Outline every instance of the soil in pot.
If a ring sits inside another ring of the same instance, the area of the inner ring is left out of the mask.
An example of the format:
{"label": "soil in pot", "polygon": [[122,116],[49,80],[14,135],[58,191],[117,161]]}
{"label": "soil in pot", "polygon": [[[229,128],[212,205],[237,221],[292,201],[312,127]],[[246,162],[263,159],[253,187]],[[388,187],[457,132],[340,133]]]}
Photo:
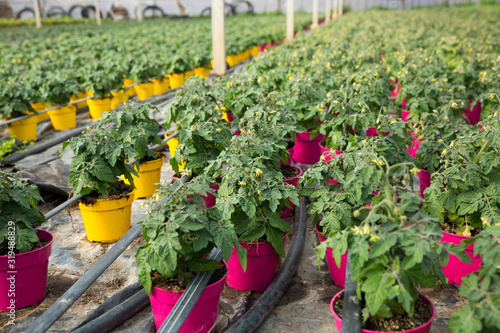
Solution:
{"label": "soil in pot", "polygon": [[285,180],[286,179],[291,179],[299,175],[300,174],[299,170],[289,165],[285,165],[281,167],[281,172],[283,175]]}
{"label": "soil in pot", "polygon": [[[134,190],[132,186],[126,184],[121,180],[114,184],[109,192],[108,199],[117,199],[128,196]],[[81,202],[86,205],[94,205],[97,201],[99,194],[97,191],[93,191],[82,199]]]}
{"label": "soil in pot", "polygon": [[[363,324],[362,328],[367,330],[383,332],[395,332],[409,330],[423,325],[429,321],[432,317],[432,309],[429,305],[424,303],[419,297],[416,303],[414,316],[411,318],[404,314],[396,314],[391,318],[382,318],[378,320],[378,325],[371,317]],[[342,319],[343,303],[343,299],[344,293],[341,293],[334,303],[334,312]]]}
{"label": "soil in pot", "polygon": [[[31,251],[37,250],[37,249],[41,248],[50,243],[50,241],[45,239],[39,239],[39,241],[35,243]],[[0,250],[0,256],[8,255],[9,251],[9,249],[8,248],[4,248]],[[18,250],[16,248],[13,252],[16,254],[20,254]]]}
{"label": "soil in pot", "polygon": [[[183,281],[181,282],[175,278],[169,278],[165,277],[158,273],[155,271],[151,273],[152,285],[159,288],[170,291],[177,291],[179,292],[186,289],[187,285]],[[225,268],[223,269],[216,269],[207,284],[210,285],[222,279],[228,270]]]}
{"label": "soil in pot", "polygon": [[[439,225],[444,232],[447,232],[455,235],[459,235],[458,234],[459,227],[453,223],[445,222],[440,224]],[[471,237],[474,237],[478,235],[481,230],[477,229],[472,229],[474,230],[470,230],[471,234]]]}

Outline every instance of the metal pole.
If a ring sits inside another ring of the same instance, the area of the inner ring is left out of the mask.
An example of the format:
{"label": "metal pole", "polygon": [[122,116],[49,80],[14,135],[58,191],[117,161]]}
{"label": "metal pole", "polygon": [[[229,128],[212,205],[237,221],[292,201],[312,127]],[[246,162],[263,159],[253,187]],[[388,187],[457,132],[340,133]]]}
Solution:
{"label": "metal pole", "polygon": [[143,16],[142,18],[142,13],[140,0],[138,0],[137,3],[137,18],[139,22],[142,22]]}
{"label": "metal pole", "polygon": [[39,29],[42,27],[41,19],[40,8],[38,0],[33,0],[34,9],[36,22],[36,28]]}
{"label": "metal pole", "polygon": [[211,16],[212,26],[212,49],[214,66],[213,67],[214,74],[218,76],[222,76],[226,74],[226,61],[225,38],[225,5],[224,0],[212,0]]}
{"label": "metal pole", "polygon": [[95,0],[95,13],[96,17],[97,25],[101,25],[101,21],[100,8],[99,0]]}
{"label": "metal pole", "polygon": [[318,4],[319,0],[313,0],[313,7],[312,12],[313,10],[312,17],[312,22],[311,29],[313,30],[318,28]]}
{"label": "metal pole", "polygon": [[289,41],[293,40],[294,36],[294,0],[287,0],[286,25],[286,40]]}
{"label": "metal pole", "polygon": [[330,14],[331,16],[330,8],[330,0],[326,0],[325,15],[325,23],[331,22],[330,21]]}
{"label": "metal pole", "polygon": [[333,14],[332,16],[333,20],[337,19],[338,17],[338,1],[340,0],[333,0]]}

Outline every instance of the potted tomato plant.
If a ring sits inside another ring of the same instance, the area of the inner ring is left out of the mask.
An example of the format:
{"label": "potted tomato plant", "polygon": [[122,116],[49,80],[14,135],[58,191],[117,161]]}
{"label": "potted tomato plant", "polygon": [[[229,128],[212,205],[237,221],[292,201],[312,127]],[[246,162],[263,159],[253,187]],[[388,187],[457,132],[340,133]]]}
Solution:
{"label": "potted tomato plant", "polygon": [[0,169],[0,209],[2,213],[0,217],[0,278],[4,281],[0,286],[0,310],[8,312],[15,315],[15,310],[24,307],[40,302],[45,297],[48,272],[48,259],[51,253],[51,247],[55,237],[50,232],[35,228],[44,222],[45,216],[36,208],[38,203],[43,200],[36,186],[22,182],[16,174]]}
{"label": "potted tomato plant", "polygon": [[[382,185],[379,195],[373,197],[370,207],[360,207],[352,213],[357,217],[364,211],[368,213],[360,225],[331,233],[329,239],[317,246],[318,258],[324,257],[327,247],[334,245],[333,256],[337,262],[348,247],[352,265],[352,279],[357,282],[357,293],[362,305],[363,329],[371,331],[389,331],[393,332],[411,330],[418,332],[428,332],[435,315],[435,310],[430,300],[418,292],[417,287],[430,287],[436,285],[436,278],[445,284],[445,278],[440,266],[438,256],[443,260],[446,254],[454,249],[439,242],[442,234],[436,220],[419,209],[422,199],[404,187],[391,185],[389,181],[391,168],[404,169],[408,174],[408,166],[395,164],[390,166],[382,159],[374,158],[383,176]],[[341,291],[332,299],[331,310],[336,322],[337,329],[341,331],[343,291]]]}
{"label": "potted tomato plant", "polygon": [[[500,134],[499,129],[500,124],[498,113],[496,112],[480,123],[484,131],[462,131],[440,154],[440,168],[433,174],[431,183],[424,193],[426,201],[423,209],[440,220],[443,230],[443,241],[457,244],[475,235],[482,229],[484,219],[496,219],[500,202],[497,200],[500,164],[497,158]],[[451,257],[447,266],[443,267],[444,272],[450,283],[460,284],[464,276],[479,269],[482,259],[474,254],[474,243],[465,250],[472,262],[464,263],[456,257]]]}
{"label": "potted tomato plant", "polygon": [[[73,193],[78,194],[88,194],[78,203],[87,234],[88,241],[114,242],[120,239],[130,228],[131,206],[134,199],[134,181],[132,175],[139,176],[134,166],[127,163],[127,161],[136,161],[137,165],[140,158],[136,150],[130,143],[123,140],[118,132],[104,121],[99,121],[95,126],[87,128],[86,132],[79,136],[71,139],[63,144],[59,154],[69,145],[74,154],[70,169],[69,184],[73,186]],[[127,185],[119,178],[123,175],[131,185]]]}
{"label": "potted tomato plant", "polygon": [[207,182],[211,179],[200,176],[183,185],[179,179],[175,180],[178,185],[176,189],[165,183],[161,184],[154,197],[149,200],[149,212],[142,223],[142,233],[146,242],[137,249],[136,259],[138,263],[137,274],[141,283],[150,297],[156,328],[159,329],[173,307],[197,273],[214,270],[214,274],[179,332],[208,332],[216,320],[220,296],[226,280],[226,270],[223,264],[206,258],[214,247],[220,247],[225,261],[229,259],[236,243],[240,258],[245,262],[245,250],[237,243],[238,239],[233,225],[229,219],[224,218],[216,208],[202,208],[203,198],[197,193],[204,193],[210,190]]}

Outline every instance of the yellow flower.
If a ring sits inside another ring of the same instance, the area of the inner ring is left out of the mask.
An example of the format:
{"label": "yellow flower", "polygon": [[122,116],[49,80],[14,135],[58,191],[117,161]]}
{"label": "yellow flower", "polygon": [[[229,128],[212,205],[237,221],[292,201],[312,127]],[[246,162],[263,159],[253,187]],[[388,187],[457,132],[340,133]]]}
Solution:
{"label": "yellow flower", "polygon": [[492,99],[494,98],[494,94],[492,93],[488,96]]}
{"label": "yellow flower", "polygon": [[378,73],[375,73],[374,76],[377,77],[378,75]]}
{"label": "yellow flower", "polygon": [[369,234],[370,229],[369,225],[364,225],[362,231],[363,234]]}
{"label": "yellow flower", "polygon": [[322,112],[324,110],[322,109],[321,109],[319,105],[317,107],[318,111]]}
{"label": "yellow flower", "polygon": [[434,113],[438,113],[437,110],[433,110]]}
{"label": "yellow flower", "polygon": [[379,239],[380,239],[378,236],[374,235],[370,238],[371,240],[371,241],[375,242]]}
{"label": "yellow flower", "polygon": [[259,112],[256,112],[257,117],[259,114]]}
{"label": "yellow flower", "polygon": [[260,195],[262,193],[261,190],[258,190],[258,195]]}
{"label": "yellow flower", "polygon": [[221,129],[217,128],[219,129],[216,129],[217,133],[220,133]]}
{"label": "yellow flower", "polygon": [[446,165],[448,162],[448,160],[443,161],[445,162]]}
{"label": "yellow flower", "polygon": [[262,170],[261,171],[258,167],[256,170],[256,174],[259,175],[263,173]]}
{"label": "yellow flower", "polygon": [[495,118],[498,114],[498,112],[495,112],[494,115]]}
{"label": "yellow flower", "polygon": [[226,107],[225,106],[221,106],[220,109],[224,111],[226,111]]}
{"label": "yellow flower", "polygon": [[471,235],[471,233],[468,225],[467,225],[462,233],[463,236],[470,237]]}
{"label": "yellow flower", "polygon": [[161,197],[159,193],[156,193],[155,200],[158,201],[159,201]]}
{"label": "yellow flower", "polygon": [[409,171],[411,172],[415,175],[421,170],[414,168]]}
{"label": "yellow flower", "polygon": [[240,180],[239,185],[242,186],[246,185],[246,182],[241,181]]}
{"label": "yellow flower", "polygon": [[454,101],[452,104],[452,107],[456,107],[457,105]]}
{"label": "yellow flower", "polygon": [[376,124],[379,124],[380,123],[380,119],[378,118],[377,117]]}
{"label": "yellow flower", "polygon": [[490,226],[490,224],[489,220],[483,217],[481,217],[482,225],[485,226]]}
{"label": "yellow flower", "polygon": [[351,229],[354,234],[359,235],[357,234],[362,234],[361,230],[356,226]]}
{"label": "yellow flower", "polygon": [[193,99],[196,99],[197,97],[198,96],[193,96]]}

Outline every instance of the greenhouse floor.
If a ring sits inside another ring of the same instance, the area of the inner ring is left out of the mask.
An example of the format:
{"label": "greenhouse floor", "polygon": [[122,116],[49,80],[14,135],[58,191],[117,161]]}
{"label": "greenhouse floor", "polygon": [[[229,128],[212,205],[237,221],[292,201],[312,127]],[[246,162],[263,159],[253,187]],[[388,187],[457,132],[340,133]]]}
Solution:
{"label": "greenhouse floor", "polygon": [[[313,248],[318,245],[318,239],[313,226],[308,221],[304,249],[298,269],[285,294],[257,332],[336,332],[329,305],[332,298],[341,288],[335,285],[329,275],[328,268],[323,262],[319,271]],[[16,311],[16,326],[6,326],[6,315],[2,313],[0,323],[3,332],[24,332],[29,325],[49,307],[114,244],[91,243],[87,240],[80,212],[76,206],[72,206],[44,223],[43,228],[55,234],[56,240],[53,244],[49,267],[49,278],[46,298],[40,304]],[[108,298],[126,286],[137,282],[135,271],[137,265],[134,258],[137,247],[144,241],[139,236],[124,252],[61,318],[50,328],[49,332],[66,332],[77,325],[94,309]],[[437,314],[430,332],[448,332],[447,322],[452,312],[458,310],[466,300],[457,295],[458,291],[454,286],[439,287],[422,290],[434,303]],[[226,286],[223,292],[218,313],[225,318],[219,322],[223,328],[225,321],[230,321],[235,312],[235,308],[246,294]],[[112,332],[147,332],[151,326],[152,309],[148,306]],[[145,200],[136,200],[133,204],[132,225],[144,217],[142,206]],[[170,179],[173,173],[167,160],[162,169],[162,180]],[[248,299],[247,310],[262,294],[253,292]],[[43,212],[48,212],[58,201],[43,206]],[[294,216],[286,220],[293,228]],[[286,242],[286,249],[290,244],[290,235]]]}

